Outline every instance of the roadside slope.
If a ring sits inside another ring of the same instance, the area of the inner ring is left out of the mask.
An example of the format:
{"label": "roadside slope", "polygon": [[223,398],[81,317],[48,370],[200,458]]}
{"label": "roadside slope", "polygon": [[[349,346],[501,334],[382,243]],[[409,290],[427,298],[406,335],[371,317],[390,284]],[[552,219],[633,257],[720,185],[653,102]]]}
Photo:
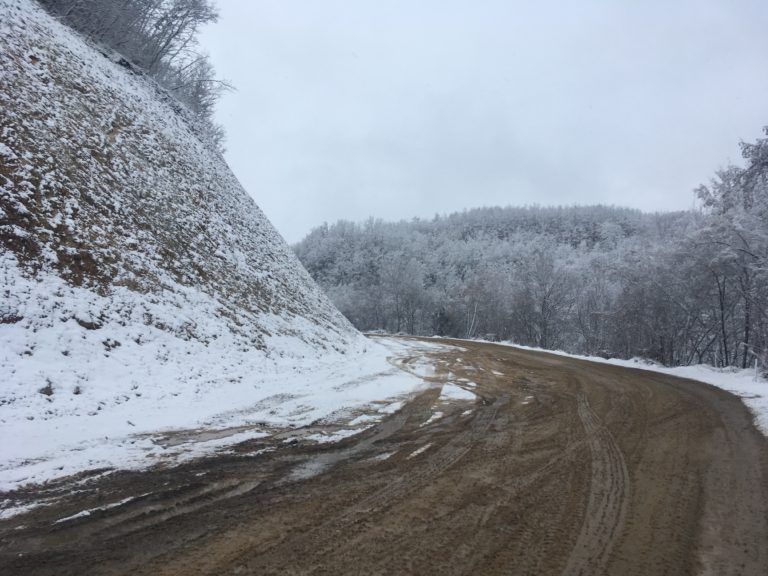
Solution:
{"label": "roadside slope", "polygon": [[[45,13],[32,0],[0,0],[0,369],[0,437],[24,439],[0,447],[0,486],[45,479],[45,474],[114,464],[114,439],[170,427],[243,425],[248,415],[216,419],[279,393],[295,397],[339,379],[313,380],[312,374],[344,373],[342,366],[365,367],[374,372],[388,369],[386,354],[359,334],[321,292],[187,112],[171,96],[112,52],[102,52]],[[61,458],[61,446],[89,442],[76,467],[57,472],[35,466],[52,455]],[[5,475],[5,471],[27,467],[26,473]]]}

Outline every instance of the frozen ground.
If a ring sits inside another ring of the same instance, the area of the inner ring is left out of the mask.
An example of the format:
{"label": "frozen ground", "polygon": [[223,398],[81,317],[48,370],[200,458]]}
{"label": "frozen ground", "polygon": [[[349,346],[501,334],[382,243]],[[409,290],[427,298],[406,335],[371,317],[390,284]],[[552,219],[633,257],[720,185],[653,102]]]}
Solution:
{"label": "frozen ground", "polygon": [[239,379],[224,379],[216,384],[198,388],[180,387],[173,393],[153,382],[139,381],[140,394],[110,395],[109,374],[102,375],[103,382],[94,382],[93,393],[69,394],[64,404],[42,416],[47,397],[37,393],[0,405],[0,438],[17,440],[0,444],[0,490],[11,490],[27,483],[44,481],[88,470],[104,468],[137,469],[160,463],[173,464],[195,457],[220,451],[238,442],[317,423],[324,424],[345,423],[347,428],[327,437],[306,436],[309,440],[330,441],[358,431],[377,422],[400,405],[398,399],[427,385],[421,378],[398,367],[395,358],[420,353],[435,346],[427,343],[379,338],[369,342],[365,351],[352,356],[334,355],[323,365],[313,360],[310,366],[274,363],[242,368]]}

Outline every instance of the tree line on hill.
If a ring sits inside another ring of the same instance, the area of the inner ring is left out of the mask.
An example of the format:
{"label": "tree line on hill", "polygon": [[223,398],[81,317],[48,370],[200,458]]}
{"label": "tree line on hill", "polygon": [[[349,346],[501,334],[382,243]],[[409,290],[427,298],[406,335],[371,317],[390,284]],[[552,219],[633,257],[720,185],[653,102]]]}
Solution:
{"label": "tree line on hill", "polygon": [[702,207],[694,211],[648,214],[629,209],[601,206],[542,208],[482,208],[430,219],[387,223],[372,219],[360,224],[343,221],[318,227],[294,247],[298,257],[343,313],[361,330],[513,341],[520,344],[609,357],[644,357],[669,365],[705,364],[748,367],[758,360],[764,371],[768,361],[768,137],[741,146],[745,163],[718,171],[710,183],[695,190]]}
{"label": "tree line on hill", "polygon": [[47,11],[82,34],[87,40],[111,48],[122,56],[127,62],[151,76],[174,97],[188,108],[200,124],[206,136],[217,148],[221,149],[224,137],[223,129],[213,121],[214,107],[221,93],[230,86],[216,78],[214,69],[207,56],[199,51],[198,34],[202,25],[217,21],[218,13],[211,0],[38,0]]}

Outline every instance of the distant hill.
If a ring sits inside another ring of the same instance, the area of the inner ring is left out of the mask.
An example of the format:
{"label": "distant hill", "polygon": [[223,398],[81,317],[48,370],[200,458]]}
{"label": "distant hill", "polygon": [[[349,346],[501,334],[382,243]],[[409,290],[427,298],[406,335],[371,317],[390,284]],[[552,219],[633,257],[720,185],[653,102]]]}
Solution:
{"label": "distant hill", "polygon": [[762,155],[768,148],[763,141],[744,149],[749,168],[732,168],[698,192],[705,206],[699,211],[648,214],[625,208],[602,206],[480,208],[424,220],[355,223],[343,221],[316,228],[294,248],[302,262],[350,320],[362,330],[505,340],[532,346],[620,358],[639,356],[672,365],[708,362],[717,366],[751,365],[758,356],[768,361],[768,219],[768,196]]}
{"label": "distant hill", "polygon": [[[413,219],[409,221],[389,222],[373,219],[360,223],[341,221],[331,225],[325,224],[314,229],[294,247],[299,257],[315,279],[324,284],[344,283],[346,276],[359,277],[362,272],[354,266],[375,266],[382,254],[400,250],[413,253],[420,260],[429,260],[436,250],[441,253],[452,253],[458,257],[469,248],[497,246],[543,240],[554,246],[592,251],[602,251],[630,238],[658,241],[679,239],[692,222],[692,213],[680,212],[646,214],[638,210],[612,206],[596,205],[592,206],[522,207],[483,207],[436,217],[430,220]],[[497,257],[505,258],[509,253],[484,253],[482,261]]]}

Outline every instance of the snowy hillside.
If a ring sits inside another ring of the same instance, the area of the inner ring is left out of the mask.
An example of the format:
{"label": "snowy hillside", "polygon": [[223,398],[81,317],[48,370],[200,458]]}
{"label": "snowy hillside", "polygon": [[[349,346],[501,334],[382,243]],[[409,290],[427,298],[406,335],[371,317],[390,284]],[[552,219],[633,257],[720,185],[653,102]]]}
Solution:
{"label": "snowy hillside", "polygon": [[[8,470],[47,458],[63,441],[84,442],[90,438],[151,431],[163,426],[192,426],[214,422],[212,416],[291,388],[321,385],[305,376],[299,387],[296,374],[326,374],[342,363],[359,362],[374,372],[387,366],[385,353],[362,337],[327,300],[215,150],[200,139],[185,111],[146,77],[122,63],[119,56],[95,50],[29,0],[0,0],[0,365],[0,435],[24,440],[0,449],[0,469]],[[4,477],[12,485],[24,481],[24,473]],[[335,406],[356,400],[350,393]]]}
{"label": "snowy hillside", "polygon": [[[347,347],[357,338],[356,332],[328,303],[217,153],[201,142],[185,120],[182,108],[148,81],[89,48],[27,0],[1,0],[3,18],[0,31],[2,70],[0,102],[3,111],[2,160],[2,243],[26,270],[63,277],[70,286],[82,286],[107,298],[75,319],[85,326],[100,326],[113,314],[143,314],[147,323],[189,339],[210,342],[225,329],[249,346],[279,352],[281,336],[296,336],[310,346]],[[149,295],[150,309],[137,310],[135,302],[119,292]],[[215,314],[223,318],[220,326],[212,326],[205,319]]]}

